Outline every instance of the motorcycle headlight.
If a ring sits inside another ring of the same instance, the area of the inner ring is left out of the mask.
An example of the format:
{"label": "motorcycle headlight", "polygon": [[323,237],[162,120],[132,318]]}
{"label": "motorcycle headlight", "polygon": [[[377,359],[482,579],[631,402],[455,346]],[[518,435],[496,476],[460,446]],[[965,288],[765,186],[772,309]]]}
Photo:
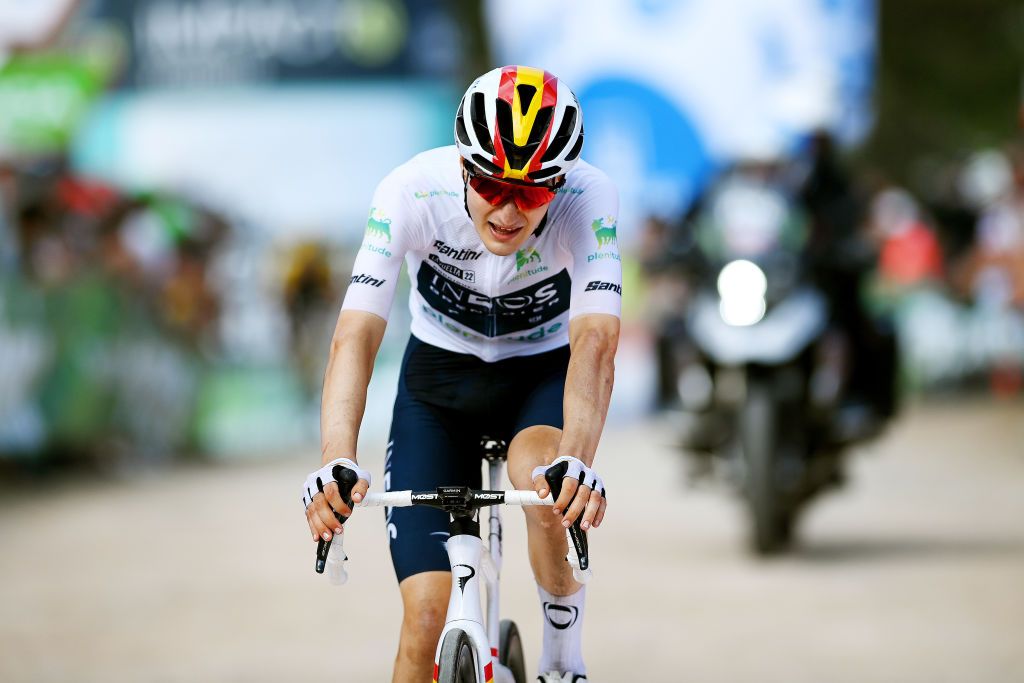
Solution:
{"label": "motorcycle headlight", "polygon": [[725,265],[720,272],[717,281],[717,287],[720,297],[720,313],[726,323],[736,326],[747,326],[755,324],[762,319],[766,311],[766,303],[767,279],[763,271],[753,262],[745,260],[736,260]]}

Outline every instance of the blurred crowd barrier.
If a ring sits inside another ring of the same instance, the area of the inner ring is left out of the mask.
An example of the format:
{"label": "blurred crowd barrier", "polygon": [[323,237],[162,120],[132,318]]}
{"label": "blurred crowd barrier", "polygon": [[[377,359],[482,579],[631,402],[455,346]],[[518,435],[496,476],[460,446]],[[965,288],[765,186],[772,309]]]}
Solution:
{"label": "blurred crowd barrier", "polygon": [[308,437],[310,405],[316,401],[326,353],[350,258],[344,249],[314,242],[282,245],[262,244],[243,227],[187,198],[159,192],[131,194],[77,176],[62,163],[51,161],[4,168],[1,223],[2,265],[0,281],[0,454],[37,460],[72,459],[114,464],[121,458],[164,458],[182,453],[232,451],[294,443]]}
{"label": "blurred crowd barrier", "polygon": [[[48,467],[71,462],[110,467],[189,456],[246,457],[307,447],[317,439],[320,386],[330,338],[349,277],[367,197],[380,175],[451,127],[434,112],[458,63],[460,46],[446,2],[320,0],[315,3],[140,0],[42,0],[32,3],[0,2],[0,463]],[[387,146],[357,132],[372,123],[391,128]],[[391,341],[380,356],[386,365],[400,352]]]}

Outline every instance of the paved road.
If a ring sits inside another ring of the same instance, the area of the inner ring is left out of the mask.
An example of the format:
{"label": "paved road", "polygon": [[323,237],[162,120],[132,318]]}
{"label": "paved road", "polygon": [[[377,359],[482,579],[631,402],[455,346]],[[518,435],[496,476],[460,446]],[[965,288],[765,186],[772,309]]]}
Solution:
{"label": "paved road", "polygon": [[[757,564],[744,555],[739,507],[720,491],[684,489],[681,462],[669,446],[671,431],[664,423],[648,422],[610,431],[602,447],[601,470],[611,487],[612,507],[606,525],[593,536],[596,579],[589,590],[585,652],[594,681],[807,682],[1024,682],[1024,408],[1020,405],[932,405],[916,408],[882,441],[858,455],[847,490],[820,503],[806,519],[801,550],[788,559]],[[387,555],[380,511],[363,511],[347,533],[351,582],[339,590],[315,576],[296,491],[315,454],[303,460],[158,472],[133,483],[67,483],[50,499],[7,493],[0,507],[0,681],[387,681],[399,622],[399,603]],[[520,622],[530,660],[538,655],[539,611],[523,553],[523,523],[512,516],[507,523],[506,612]],[[368,452],[363,459],[378,473],[382,463]]]}

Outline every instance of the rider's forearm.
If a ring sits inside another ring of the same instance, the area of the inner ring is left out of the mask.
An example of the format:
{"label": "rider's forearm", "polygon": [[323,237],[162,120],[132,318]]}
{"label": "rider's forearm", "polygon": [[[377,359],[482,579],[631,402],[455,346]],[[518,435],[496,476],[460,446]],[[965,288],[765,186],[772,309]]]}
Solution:
{"label": "rider's forearm", "polygon": [[359,311],[345,311],[341,314],[332,342],[324,383],[321,410],[321,443],[323,464],[340,457],[356,458],[358,432],[365,409],[367,389],[371,376],[375,357],[380,345],[386,323],[379,317]]}
{"label": "rider's forearm", "polygon": [[618,328],[617,323],[612,331],[606,326],[582,330],[571,338],[571,355],[565,384],[563,410],[564,414],[564,426],[557,454],[577,457],[590,466],[593,461],[606,417],[614,380],[614,359],[618,338]]}

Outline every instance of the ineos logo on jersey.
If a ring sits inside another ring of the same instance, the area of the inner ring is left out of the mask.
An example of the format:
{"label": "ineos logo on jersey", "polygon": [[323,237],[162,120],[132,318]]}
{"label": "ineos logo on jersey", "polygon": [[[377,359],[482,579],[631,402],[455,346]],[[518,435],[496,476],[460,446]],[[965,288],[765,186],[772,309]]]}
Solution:
{"label": "ineos logo on jersey", "polygon": [[577,607],[573,606],[564,606],[544,601],[543,605],[545,617],[550,624],[557,630],[564,630],[569,628],[575,624],[579,615],[579,611]]}
{"label": "ineos logo on jersey", "polygon": [[470,329],[487,337],[504,336],[534,327],[555,318],[568,310],[571,286],[570,276],[564,269],[557,274],[536,284],[502,296],[492,297],[468,289],[444,276],[428,263],[424,261],[417,274],[417,290],[430,308]]}
{"label": "ineos logo on jersey", "polygon": [[359,274],[357,275],[353,275],[350,279],[350,284],[366,284],[378,288],[383,285],[386,281],[385,279],[377,279],[365,274]]}
{"label": "ineos logo on jersey", "polygon": [[471,566],[464,564],[456,564],[455,568],[465,568],[469,572],[467,575],[458,577],[460,592],[464,592],[464,590],[469,581],[475,576],[476,572]]}
{"label": "ineos logo on jersey", "polygon": [[482,256],[482,252],[465,249],[460,249],[451,247],[441,240],[435,240],[433,244],[434,248],[437,249],[439,254],[457,261],[468,260],[477,260]]}
{"label": "ineos logo on jersey", "polygon": [[622,292],[621,289],[621,285],[614,283],[594,280],[588,283],[585,289],[586,292],[595,291],[613,291],[621,296]]}

